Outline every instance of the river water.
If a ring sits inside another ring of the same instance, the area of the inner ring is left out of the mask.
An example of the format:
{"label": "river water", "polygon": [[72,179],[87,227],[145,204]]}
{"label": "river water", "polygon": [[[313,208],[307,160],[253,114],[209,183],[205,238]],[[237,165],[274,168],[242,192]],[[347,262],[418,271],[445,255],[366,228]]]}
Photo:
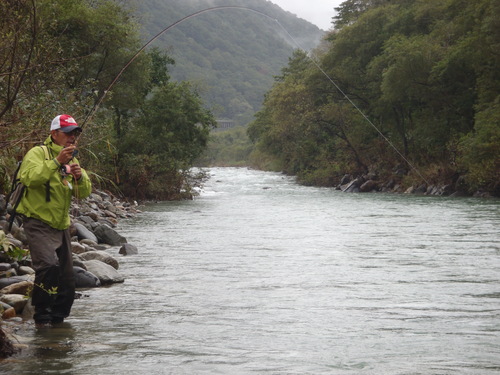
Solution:
{"label": "river water", "polygon": [[21,354],[0,364],[0,373],[25,374],[425,374],[500,374],[500,202],[496,200],[425,197],[390,194],[346,194],[330,189],[299,186],[289,177],[276,173],[230,168],[210,169],[211,177],[196,200],[153,204],[146,207],[143,214],[120,223],[119,232],[139,248],[140,255],[121,257],[116,247],[107,251],[120,258],[120,272],[126,279],[125,283],[84,291],[84,297],[76,301],[70,318],[61,327],[37,331],[27,323],[18,332],[21,344],[28,345]]}

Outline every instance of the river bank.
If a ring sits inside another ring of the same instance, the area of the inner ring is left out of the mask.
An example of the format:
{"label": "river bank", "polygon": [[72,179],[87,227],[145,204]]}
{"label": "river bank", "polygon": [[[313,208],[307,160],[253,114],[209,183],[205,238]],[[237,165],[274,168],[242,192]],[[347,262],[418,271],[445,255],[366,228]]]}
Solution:
{"label": "river bank", "polygon": [[[72,246],[75,280],[77,291],[77,299],[81,294],[79,290],[98,287],[116,283],[121,283],[125,280],[119,271],[119,262],[117,257],[110,255],[109,249],[119,247],[118,254],[123,256],[137,254],[137,248],[115,230],[120,219],[130,218],[141,212],[136,202],[129,203],[106,191],[95,191],[87,199],[73,202],[70,212],[72,223],[70,230],[72,237]],[[29,297],[34,284],[34,272],[27,248],[27,239],[19,218],[12,227],[11,232],[7,234],[8,219],[9,215],[5,209],[5,196],[0,195],[0,329],[2,336],[2,345],[0,349],[0,358],[12,355],[16,350],[15,345],[9,344],[8,336],[1,330],[2,326],[11,328],[17,324],[25,323],[33,324],[33,309]]]}

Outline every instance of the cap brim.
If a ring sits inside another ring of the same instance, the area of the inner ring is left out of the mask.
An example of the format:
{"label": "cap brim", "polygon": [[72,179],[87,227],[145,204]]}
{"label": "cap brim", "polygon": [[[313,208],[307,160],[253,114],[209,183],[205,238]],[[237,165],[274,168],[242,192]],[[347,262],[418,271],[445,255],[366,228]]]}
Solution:
{"label": "cap brim", "polygon": [[73,131],[76,130],[80,132],[82,132],[82,128],[78,126],[74,125],[76,126],[68,126],[61,128],[57,129],[65,133],[68,133]]}

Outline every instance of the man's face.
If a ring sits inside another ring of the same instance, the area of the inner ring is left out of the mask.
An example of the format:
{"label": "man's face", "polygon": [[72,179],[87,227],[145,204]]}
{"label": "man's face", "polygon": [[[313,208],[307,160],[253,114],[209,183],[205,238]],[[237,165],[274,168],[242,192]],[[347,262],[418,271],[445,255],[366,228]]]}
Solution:
{"label": "man's face", "polygon": [[80,133],[78,130],[70,131],[72,132],[65,133],[59,130],[53,130],[51,133],[52,138],[55,144],[60,145],[60,146],[67,147],[74,144],[75,143],[77,138]]}

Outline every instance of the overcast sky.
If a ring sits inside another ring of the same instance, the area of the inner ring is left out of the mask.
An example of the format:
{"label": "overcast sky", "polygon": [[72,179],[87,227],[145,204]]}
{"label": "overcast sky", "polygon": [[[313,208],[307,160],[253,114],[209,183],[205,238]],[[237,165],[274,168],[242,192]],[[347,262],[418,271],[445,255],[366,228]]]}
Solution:
{"label": "overcast sky", "polygon": [[331,19],[335,14],[334,8],[339,6],[344,0],[269,0],[273,3],[276,4],[285,10],[295,14],[299,17],[304,19],[316,25],[322,29],[327,30],[331,28]]}

